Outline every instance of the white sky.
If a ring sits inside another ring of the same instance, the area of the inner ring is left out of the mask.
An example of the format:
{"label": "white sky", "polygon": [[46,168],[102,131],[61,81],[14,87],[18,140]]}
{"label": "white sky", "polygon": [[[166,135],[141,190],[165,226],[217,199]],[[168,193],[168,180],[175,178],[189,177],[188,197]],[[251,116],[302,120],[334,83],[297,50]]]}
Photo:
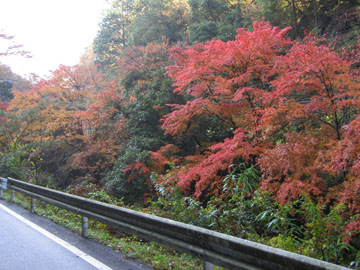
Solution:
{"label": "white sky", "polygon": [[[98,25],[101,20],[103,11],[107,8],[106,0],[0,0],[0,30],[2,29],[5,34],[15,36],[16,43],[23,44],[25,50],[30,51],[33,57],[29,59],[13,56],[0,59],[0,62],[4,63],[10,66],[13,72],[23,75],[34,73],[43,76],[49,74],[49,70],[55,70],[60,64],[69,65],[74,65],[78,63],[80,56],[84,53],[86,48],[90,46],[98,31]],[[5,42],[0,39],[0,43]]]}

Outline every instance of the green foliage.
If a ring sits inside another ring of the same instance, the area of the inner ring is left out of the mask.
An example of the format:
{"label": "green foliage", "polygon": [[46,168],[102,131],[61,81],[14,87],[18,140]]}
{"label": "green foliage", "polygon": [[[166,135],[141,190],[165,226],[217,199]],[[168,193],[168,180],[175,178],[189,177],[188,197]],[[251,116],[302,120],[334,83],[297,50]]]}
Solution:
{"label": "green foliage", "polygon": [[274,202],[271,207],[257,215],[256,220],[257,223],[262,225],[266,229],[263,233],[269,236],[282,234],[282,237],[291,237],[289,238],[295,237],[301,234],[301,229],[297,226],[296,222],[296,218],[290,213],[294,210],[293,205],[289,204],[284,206],[282,206]]}
{"label": "green foliage", "polygon": [[345,236],[343,230],[348,221],[344,220],[342,215],[345,209],[345,206],[341,204],[337,205],[331,209],[329,213],[324,212],[324,206],[314,204],[310,199],[306,198],[305,199],[301,212],[302,216],[306,217],[304,236],[305,241],[301,244],[304,246],[304,255],[320,258],[321,260],[330,261],[336,263],[344,263],[345,257],[349,252],[353,252],[353,247],[349,244],[344,242],[343,240]]}
{"label": "green foliage", "polygon": [[230,3],[224,0],[190,0],[189,3],[192,21],[188,29],[189,39],[191,43],[198,42],[204,42],[213,39],[219,39],[225,41],[231,40],[235,38],[237,28],[244,26],[243,17],[240,3]]}
{"label": "green foliage", "polygon": [[[344,205],[340,204],[333,207],[327,211],[319,204],[315,204],[309,197],[303,197],[299,200],[285,205],[281,205],[270,198],[267,193],[255,191],[259,178],[259,172],[253,167],[246,167],[245,164],[232,165],[232,171],[224,179],[223,193],[221,198],[214,197],[204,205],[190,197],[184,197],[176,187],[160,184],[153,184],[159,195],[158,200],[152,201],[147,211],[152,213],[183,222],[256,241],[293,252],[302,254],[323,260],[339,264],[357,266],[359,261],[357,249],[352,244],[345,241],[345,235],[343,229],[353,218],[347,219],[343,217]],[[154,174],[153,182],[158,183]]]}
{"label": "green foliage", "polygon": [[155,269],[164,270],[172,270],[193,269],[198,270],[202,269],[202,265],[201,260],[197,259],[186,254],[181,254],[163,246],[153,242],[148,242],[138,238],[134,237],[128,237],[126,238],[117,238],[111,239],[112,247],[121,251],[125,253],[128,258],[141,260],[151,266]]}
{"label": "green foliage", "polygon": [[91,182],[87,181],[83,181],[83,182],[75,186],[72,186],[68,188],[67,192],[72,193],[70,194],[78,195],[94,200],[102,202],[119,206],[124,206],[124,204],[123,200],[115,197],[108,194],[104,188]]}
{"label": "green foliage", "polygon": [[13,86],[13,84],[8,80],[0,78],[0,100],[6,102],[10,101],[14,96],[13,95],[11,92],[11,90]]}
{"label": "green foliage", "polygon": [[29,89],[30,87],[30,82],[22,77],[14,73],[9,66],[0,63],[0,101],[6,102],[7,103],[11,100],[12,100],[14,96],[12,92],[12,90],[16,89],[18,91],[25,91]]}
{"label": "green foliage", "polygon": [[228,11],[229,7],[227,1],[221,0],[189,0],[188,3],[191,9],[191,14],[194,20],[200,21],[202,20],[209,19],[213,21],[216,21],[220,19]]}
{"label": "green foliage", "polygon": [[237,31],[238,28],[242,27],[246,27],[252,23],[248,22],[247,22],[245,17],[242,13],[241,9],[240,8],[240,4],[235,4],[229,11],[226,15],[222,17],[218,24],[217,29],[218,29],[218,33],[215,38],[221,40],[225,41],[232,40],[235,38]]}
{"label": "green foliage", "polygon": [[165,70],[161,68],[151,72],[151,77],[152,79],[145,87],[141,88],[136,87],[137,81],[142,79],[131,73],[123,79],[126,94],[136,97],[135,101],[127,105],[123,110],[123,115],[128,119],[127,128],[130,139],[129,144],[129,148],[137,147],[144,150],[157,150],[160,146],[164,144],[163,131],[159,128],[161,115],[162,112],[155,108],[158,106],[163,106],[168,103],[175,101],[176,103],[176,98],[172,91],[172,81],[165,74]]}
{"label": "green foliage", "polygon": [[210,21],[204,21],[200,23],[195,23],[189,26],[189,40],[192,42],[204,42],[210,40],[218,35],[218,26],[216,22]]}
{"label": "green foliage", "polygon": [[224,182],[223,191],[224,192],[229,194],[226,195],[231,197],[230,201],[235,196],[245,196],[251,193],[256,187],[259,181],[259,174],[256,168],[252,167],[247,168],[245,163],[241,163],[239,164],[234,164],[229,167],[233,171],[225,177],[223,181]]}
{"label": "green foliage", "polygon": [[349,266],[352,268],[356,269],[360,269],[360,251],[357,251],[356,256],[354,260],[354,261],[351,262]]}
{"label": "green foliage", "polygon": [[178,1],[170,0],[137,0],[135,3],[135,8],[136,12],[133,20],[132,21],[130,30],[131,32],[132,44],[136,46],[144,46],[151,42],[160,42],[164,39],[168,40],[172,43],[181,39],[184,34],[184,31],[186,26],[185,7],[181,5]]}
{"label": "green foliage", "polygon": [[[214,197],[204,205],[190,197],[184,197],[177,187],[173,187],[160,184],[154,184],[155,188],[159,194],[158,200],[151,202],[152,207],[160,209],[172,219],[202,227],[215,230],[242,237],[246,234],[251,234],[256,233],[257,227],[254,227],[256,216],[261,212],[271,207],[271,203],[267,195],[258,193],[250,200],[250,196],[258,182],[259,177],[257,170],[253,167],[248,168],[243,164],[233,166],[233,172],[226,177],[224,181],[223,193],[221,198]],[[156,175],[152,175],[153,183],[157,183],[156,179]],[[160,214],[155,210],[156,214]]]}
{"label": "green foliage", "polygon": [[116,63],[119,55],[122,51],[128,44],[130,34],[128,29],[130,25],[133,8],[133,0],[114,0],[111,7],[107,12],[100,24],[100,29],[94,41],[94,52],[96,56],[95,62],[101,66],[104,70],[111,71]]}
{"label": "green foliage", "polygon": [[[183,197],[181,193],[177,188],[173,188],[169,191],[166,187],[158,184],[154,184],[156,191],[162,195],[154,201],[150,201],[151,208],[148,211],[151,213],[158,215],[163,215],[168,218],[177,220],[186,223],[198,226],[206,227],[210,225],[208,219],[202,215],[203,218],[199,218],[201,208],[199,202],[190,197]],[[156,177],[156,175],[152,175],[152,178]]]}
{"label": "green foliage", "polygon": [[[136,159],[131,162],[125,159],[121,155],[115,164],[113,169],[107,173],[103,180],[105,187],[114,195],[119,198],[123,198],[124,204],[132,204],[136,203],[138,204],[142,204],[144,200],[144,194],[149,192],[149,187],[146,183],[147,180],[146,177],[138,175],[130,181],[128,179],[129,175],[123,171],[128,167],[123,164],[130,164],[137,161]],[[127,151],[126,155],[132,154],[136,155],[136,151],[129,153],[131,151]]]}
{"label": "green foliage", "polygon": [[279,205],[272,209],[263,212],[258,215],[256,221],[268,230],[267,234],[269,237],[267,243],[273,246],[319,259],[339,264],[349,264],[352,258],[356,257],[355,248],[344,240],[345,235],[343,229],[349,221],[342,216],[344,209],[344,205],[338,205],[330,209],[329,213],[324,211],[324,207],[319,204],[315,204],[311,199],[305,197],[300,200],[283,206]]}
{"label": "green foliage", "polygon": [[29,167],[30,163],[28,159],[27,158],[27,153],[23,151],[25,150],[20,149],[20,150],[14,152],[6,153],[0,153],[0,175],[3,177],[10,177],[18,179],[28,179],[29,175],[30,172],[31,174],[31,170]]}
{"label": "green foliage", "polygon": [[305,2],[298,0],[286,1],[288,0],[256,0],[257,4],[262,7],[261,10],[262,15],[265,19],[270,21],[274,24],[282,27],[290,25],[293,27],[292,36],[295,37],[301,37],[304,33],[304,31],[309,31],[313,30],[321,34],[346,36],[352,32],[349,26],[354,19],[358,11],[356,10],[359,4],[356,0],[337,1],[335,0],[314,0]]}

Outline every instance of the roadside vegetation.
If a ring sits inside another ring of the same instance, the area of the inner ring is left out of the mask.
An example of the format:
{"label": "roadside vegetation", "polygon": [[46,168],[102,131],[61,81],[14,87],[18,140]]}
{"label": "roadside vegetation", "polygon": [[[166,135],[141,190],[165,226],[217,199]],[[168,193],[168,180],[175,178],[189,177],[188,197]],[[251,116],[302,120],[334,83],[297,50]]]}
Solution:
{"label": "roadside vegetation", "polygon": [[[0,83],[0,176],[15,178],[82,196],[100,200],[240,237],[353,268],[360,269],[360,135],[360,83],[359,2],[354,0],[340,1],[323,0],[305,1],[265,0],[259,1],[191,0],[114,0],[102,20],[97,38],[76,67],[61,66],[48,78],[26,83],[6,68],[0,70],[12,80]],[[118,242],[128,250],[130,241],[138,245],[134,252],[149,252],[156,245],[128,237],[111,236],[109,228],[93,224],[102,232],[92,236],[111,246]],[[71,214],[49,207],[42,213],[53,218],[55,212],[61,216],[60,222],[77,229]],[[171,256],[172,251],[159,247],[150,262],[155,266]],[[189,259],[192,270],[200,264]],[[166,261],[162,267],[173,265],[171,261]]]}

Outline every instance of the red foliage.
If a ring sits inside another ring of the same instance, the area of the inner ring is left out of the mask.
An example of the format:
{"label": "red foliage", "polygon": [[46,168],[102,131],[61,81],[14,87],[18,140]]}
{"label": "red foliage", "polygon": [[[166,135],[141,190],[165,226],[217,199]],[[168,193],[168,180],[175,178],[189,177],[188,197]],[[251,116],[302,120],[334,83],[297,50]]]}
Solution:
{"label": "red foliage", "polygon": [[129,178],[128,176],[128,181],[130,182],[136,178],[138,176],[144,176],[147,178],[150,176],[151,172],[147,167],[144,162],[138,161],[136,162],[131,164],[126,167],[123,171],[126,174],[130,174]]}
{"label": "red foliage", "polygon": [[[217,193],[226,168],[238,159],[258,165],[262,172],[262,188],[271,192],[279,202],[284,203],[296,199],[305,193],[315,199],[323,201],[334,199],[339,202],[348,200],[357,194],[344,192],[360,175],[359,129],[360,89],[359,71],[353,68],[360,58],[356,53],[354,57],[345,56],[323,43],[325,41],[309,35],[302,41],[292,42],[284,37],[289,28],[281,30],[265,22],[254,22],[254,29],[251,33],[239,28],[236,40],[226,42],[215,40],[183,49],[175,48],[172,53],[173,65],[168,67],[168,73],[174,81],[175,91],[179,94],[189,95],[194,97],[184,105],[171,105],[173,112],[164,117],[162,126],[168,134],[179,138],[191,135],[199,120],[214,115],[234,131],[234,137],[227,138],[221,143],[213,142],[213,146],[202,150],[201,155],[191,162],[185,157],[181,168],[174,170],[179,185],[187,192],[193,192],[197,198],[204,192]],[[354,199],[354,209],[360,209]]]}
{"label": "red foliage", "polygon": [[5,102],[0,102],[0,110],[5,111],[7,110],[8,106],[9,105]]}
{"label": "red foliage", "polygon": [[266,82],[269,77],[275,74],[272,68],[274,59],[274,56],[282,52],[284,47],[292,43],[284,37],[290,28],[280,30],[276,27],[272,27],[269,23],[262,21],[253,23],[254,32],[249,32],[244,29],[238,29],[238,34],[235,40],[226,42],[215,40],[203,44],[199,43],[192,47],[188,47],[183,51],[179,48],[173,50],[172,58],[175,59],[175,64],[168,67],[168,74],[175,80],[176,92],[186,93],[196,97],[206,94],[226,100],[230,100],[239,95],[251,80],[254,76],[259,78],[262,82]]}
{"label": "red foliage", "polygon": [[149,159],[150,161],[150,167],[152,171],[157,173],[159,174],[164,173],[164,169],[165,169],[167,165],[174,164],[178,162],[178,160],[176,156],[176,154],[179,150],[180,149],[176,146],[171,144],[169,144],[162,147],[157,151],[155,152],[151,152],[151,155]]}
{"label": "red foliage", "polygon": [[318,138],[295,133],[288,133],[286,139],[286,143],[277,144],[273,149],[265,150],[259,160],[260,168],[261,166],[263,180],[261,185],[263,189],[270,191],[280,203],[284,203],[298,199],[300,195],[305,193],[310,195],[314,198],[324,193],[327,184],[321,178],[316,175],[317,170],[313,167],[319,150],[320,142]]}
{"label": "red foliage", "polygon": [[174,104],[167,105],[171,107],[174,111],[170,114],[163,116],[162,122],[164,123],[162,127],[166,130],[165,134],[169,134],[175,137],[181,137],[185,132],[189,133],[194,126],[196,126],[196,121],[209,114],[202,109],[205,107],[211,105],[210,100],[199,98],[192,101],[187,102],[186,105]]}
{"label": "red foliage", "polygon": [[194,164],[192,168],[178,175],[179,179],[180,179],[178,183],[185,191],[190,191],[191,184],[196,181],[194,194],[198,199],[204,190],[211,189],[210,193],[214,192],[214,193],[218,192],[222,182],[223,175],[219,174],[219,172],[227,171],[228,166],[233,163],[235,159],[240,159],[249,160],[251,156],[255,156],[259,154],[256,145],[252,144],[248,134],[246,134],[244,130],[237,129],[233,138],[227,138],[224,142],[216,144],[208,148],[211,151],[206,155],[202,157],[202,159]]}
{"label": "red foliage", "polygon": [[344,229],[345,235],[342,240],[343,242],[348,243],[352,240],[355,235],[359,235],[360,229],[360,216],[359,216],[354,220],[350,221],[345,227]]}
{"label": "red foliage", "polygon": [[[3,112],[7,111],[7,109],[9,105],[5,102],[0,102],[0,111],[5,111]],[[3,122],[4,122],[8,119],[5,117],[1,116],[0,119],[0,123]]]}
{"label": "red foliage", "polygon": [[215,193],[218,192],[221,182],[222,173],[236,159],[250,160],[261,153],[261,143],[267,144],[263,139],[260,121],[263,114],[269,106],[272,92],[269,82],[277,73],[275,67],[276,57],[284,52],[292,42],[285,38],[288,28],[281,30],[277,27],[273,27],[267,22],[254,22],[254,32],[249,32],[244,29],[239,29],[235,40],[226,42],[215,40],[203,44],[199,43],[184,50],[177,48],[173,50],[172,57],[174,64],[168,67],[168,74],[174,80],[175,92],[182,94],[188,94],[195,98],[184,105],[170,105],[174,111],[164,117],[162,126],[168,134],[178,137],[190,135],[193,128],[197,126],[198,121],[209,116],[214,116],[234,131],[234,138],[228,138],[222,143],[213,142],[207,153],[197,162],[185,165],[188,169],[178,173],[179,185],[185,190],[190,190],[192,183],[196,182],[194,194],[199,197],[205,189]]}

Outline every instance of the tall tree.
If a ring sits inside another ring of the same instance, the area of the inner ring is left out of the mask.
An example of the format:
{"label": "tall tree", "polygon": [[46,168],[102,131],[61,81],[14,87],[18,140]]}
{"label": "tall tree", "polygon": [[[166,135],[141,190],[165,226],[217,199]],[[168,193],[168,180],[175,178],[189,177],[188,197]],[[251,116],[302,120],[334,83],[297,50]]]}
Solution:
{"label": "tall tree", "polygon": [[[12,116],[3,128],[9,140],[8,144],[16,147],[28,145],[33,149],[31,156],[33,163],[43,170],[54,175],[56,184],[63,186],[68,184],[82,173],[81,171],[76,172],[70,165],[72,155],[78,152],[82,151],[87,142],[87,129],[86,122],[78,116],[80,112],[86,111],[90,105],[94,102],[97,92],[105,87],[106,83],[96,72],[94,66],[76,66],[72,67],[64,66],[60,66],[57,70],[52,73],[52,77],[47,80],[42,80],[30,90],[25,92],[15,91],[8,110]],[[18,125],[13,125],[14,121],[20,122]],[[70,179],[69,173],[73,174]]]}
{"label": "tall tree", "polygon": [[[269,124],[268,135],[273,134],[278,141],[285,141],[266,151],[261,161],[263,167],[267,172],[263,186],[275,193],[279,201],[284,202],[288,200],[295,199],[304,191],[314,196],[328,192],[328,187],[339,186],[345,181],[349,179],[348,175],[351,165],[347,162],[350,158],[343,160],[339,159],[339,153],[334,154],[334,147],[338,152],[339,146],[344,147],[344,137],[349,126],[357,122],[350,122],[357,118],[360,98],[359,91],[360,87],[357,70],[353,68],[356,61],[348,59],[325,45],[319,45],[320,41],[309,35],[304,41],[295,43],[287,55],[278,57],[278,65],[281,76],[272,82],[280,99],[285,99],[284,101],[276,104],[264,117]],[[345,152],[352,151],[351,145]]]}
{"label": "tall tree", "polygon": [[188,2],[190,7],[191,23],[189,26],[189,38],[191,42],[203,42],[207,40],[211,40],[212,38],[224,40],[224,41],[234,39],[236,34],[236,29],[242,26],[243,21],[242,10],[243,3],[237,1],[217,0],[190,0]]}
{"label": "tall tree", "polygon": [[123,197],[127,203],[136,202],[142,202],[142,200],[150,190],[149,175],[150,171],[147,167],[149,164],[148,158],[151,151],[156,151],[163,145],[167,144],[169,139],[164,136],[163,131],[160,127],[160,118],[170,110],[164,105],[168,103],[179,102],[173,91],[171,79],[165,73],[166,71],[164,67],[168,61],[169,55],[169,44],[165,42],[161,44],[151,43],[144,47],[132,47],[127,49],[126,54],[123,55],[119,63],[119,75],[121,79],[122,91],[125,101],[121,107],[118,117],[123,117],[126,121],[124,128],[126,132],[127,141],[123,144],[123,148],[112,171],[108,173],[104,180],[109,188],[119,197]]}
{"label": "tall tree", "polygon": [[[263,132],[259,125],[263,111],[270,105],[267,101],[272,89],[269,82],[275,75],[274,64],[277,55],[283,51],[285,46],[292,44],[284,37],[289,29],[280,30],[272,27],[267,22],[257,22],[253,24],[254,32],[248,32],[244,29],[239,29],[235,40],[226,42],[215,40],[204,44],[199,43],[184,50],[178,49],[174,50],[173,57],[175,64],[169,67],[169,75],[174,79],[175,92],[193,97],[184,105],[172,105],[173,112],[165,116],[163,120],[163,127],[167,134],[177,137],[192,135],[199,122],[204,119],[215,118],[228,132],[223,142],[215,141],[209,142],[201,146],[202,150],[192,157],[186,158],[188,164],[179,175],[179,184],[188,192],[194,192],[198,198],[206,191],[217,193],[221,184],[221,172],[236,160],[241,159],[251,163],[258,154],[263,141]],[[203,130],[212,134],[211,128]]]}
{"label": "tall tree", "polygon": [[262,8],[260,13],[274,25],[285,26],[289,25],[293,27],[291,34],[294,37],[304,37],[304,31],[308,32],[313,30],[321,34],[336,35],[340,35],[344,36],[350,32],[352,27],[350,27],[351,22],[358,21],[355,17],[358,11],[356,11],[359,4],[357,0],[336,1],[338,0],[312,0],[308,1],[302,0],[262,0],[260,1],[256,1]]}
{"label": "tall tree", "polygon": [[94,42],[94,52],[96,55],[96,63],[101,65],[103,67],[110,67],[114,65],[118,60],[118,58],[121,53],[128,45],[130,37],[130,32],[129,28],[132,20],[133,12],[133,4],[134,0],[113,0],[111,7],[107,12],[100,24],[100,29]]}
{"label": "tall tree", "polygon": [[131,34],[132,44],[136,46],[144,46],[151,42],[161,42],[165,39],[172,43],[181,40],[185,34],[187,23],[187,10],[186,1],[182,0],[136,0],[134,7],[135,14],[131,24]]}

